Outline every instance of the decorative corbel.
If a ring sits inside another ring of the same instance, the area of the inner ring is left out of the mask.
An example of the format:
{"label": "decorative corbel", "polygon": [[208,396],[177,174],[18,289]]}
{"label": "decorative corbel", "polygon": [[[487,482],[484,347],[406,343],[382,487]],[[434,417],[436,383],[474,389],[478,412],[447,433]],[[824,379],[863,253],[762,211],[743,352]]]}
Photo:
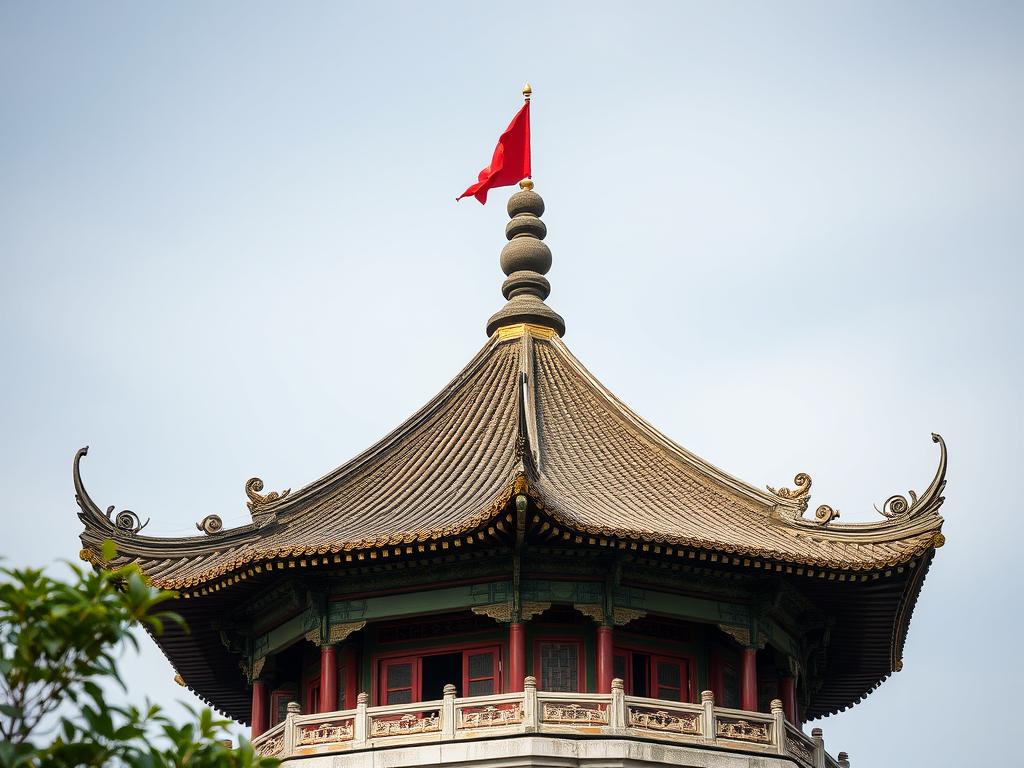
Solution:
{"label": "decorative corbel", "polygon": [[613,623],[617,626],[623,626],[635,620],[641,619],[647,615],[647,611],[642,610],[618,607],[612,608],[612,617]]}
{"label": "decorative corbel", "polygon": [[489,617],[501,623],[509,623],[513,622],[515,613],[513,604],[508,602],[497,603],[472,607],[471,610],[475,614]]}
{"label": "decorative corbel", "polygon": [[520,617],[521,621],[525,622],[551,608],[552,603],[540,601],[525,601],[520,603]]}
{"label": "decorative corbel", "polygon": [[599,603],[573,603],[574,609],[593,620],[599,624],[605,624],[606,617],[605,606]]}
{"label": "decorative corbel", "polygon": [[362,629],[366,626],[367,622],[363,620],[361,621],[338,624],[334,624],[330,626],[327,634],[327,639],[330,644],[339,644],[346,640],[350,635]]}
{"label": "decorative corbel", "polygon": [[752,631],[751,627],[747,627],[734,625],[718,624],[719,629],[731,637],[738,643],[745,648],[753,648],[759,650],[765,647],[767,640],[763,633],[756,630]]}

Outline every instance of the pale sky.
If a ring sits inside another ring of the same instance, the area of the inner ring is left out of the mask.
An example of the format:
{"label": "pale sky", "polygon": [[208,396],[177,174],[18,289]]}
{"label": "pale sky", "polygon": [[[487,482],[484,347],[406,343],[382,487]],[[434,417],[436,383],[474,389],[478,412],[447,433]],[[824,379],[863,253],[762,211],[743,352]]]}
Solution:
{"label": "pale sky", "polygon": [[[509,189],[496,191],[487,206],[455,199],[490,158],[496,138],[520,104],[523,81],[533,83],[534,170],[554,258],[550,303],[567,321],[566,343],[628,405],[686,447],[754,485],[787,485],[798,470],[814,477],[813,504],[830,503],[849,521],[878,519],[871,505],[929,483],[938,459],[928,433],[941,432],[950,448],[944,548],[939,551],[911,624],[903,670],[852,710],[820,721],[830,753],[847,750],[858,767],[990,765],[1014,751],[1021,669],[1019,465],[1022,429],[1020,284],[1024,274],[1024,5],[1017,3],[423,3],[58,3],[0,2],[0,343],[0,482],[7,514],[0,550],[16,566],[76,558],[79,547],[70,467],[76,448],[92,446],[83,473],[94,499],[152,518],[147,534],[182,535],[211,512],[232,526],[248,521],[243,482],[257,474],[272,488],[301,488],[372,443],[435,394],[484,343],[484,322],[501,304],[499,258]],[[185,701],[162,654],[146,639],[141,658],[126,660],[132,700]]]}

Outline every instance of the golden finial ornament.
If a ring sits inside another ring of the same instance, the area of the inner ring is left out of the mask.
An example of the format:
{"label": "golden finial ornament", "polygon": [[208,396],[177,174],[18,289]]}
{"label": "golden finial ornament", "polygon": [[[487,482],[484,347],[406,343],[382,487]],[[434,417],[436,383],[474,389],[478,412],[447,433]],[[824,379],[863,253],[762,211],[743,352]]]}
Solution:
{"label": "golden finial ornament", "polygon": [[531,85],[527,82],[523,87],[522,92],[524,97],[526,101],[530,101],[532,94],[532,89]]}
{"label": "golden finial ornament", "polygon": [[523,190],[532,190],[534,187],[534,183],[531,179],[527,178],[520,181],[518,186]]}

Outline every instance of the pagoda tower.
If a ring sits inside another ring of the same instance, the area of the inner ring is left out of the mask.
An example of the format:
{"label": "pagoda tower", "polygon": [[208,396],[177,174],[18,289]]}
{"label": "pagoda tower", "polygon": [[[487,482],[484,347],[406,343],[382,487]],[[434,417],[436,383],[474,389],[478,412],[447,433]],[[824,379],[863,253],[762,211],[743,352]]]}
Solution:
{"label": "pagoda tower", "polygon": [[[487,342],[447,387],[393,432],[345,464],[299,490],[265,493],[258,477],[245,484],[251,523],[228,530],[214,514],[197,523],[200,535],[183,538],[146,537],[135,513],[100,507],[85,490],[80,471],[86,447],[74,457],[73,478],[83,525],[81,557],[100,567],[136,562],[155,586],[180,592],[171,605],[192,628],[187,634],[172,626],[155,638],[180,682],[217,710],[251,727],[257,751],[303,768],[360,768],[373,765],[588,766],[845,766],[849,758],[827,754],[819,728],[805,734],[803,723],[854,706],[901,666],[910,617],[941,535],[947,449],[937,434],[938,470],[924,492],[890,496],[877,523],[839,524],[837,511],[824,504],[809,513],[811,477],[798,473],[792,487],[759,489],[731,476],[671,441],[625,406],[576,360],[563,340],[565,321],[547,305],[550,263],[542,199],[526,180],[508,202],[507,242],[501,253],[506,303],[486,324]],[[116,542],[117,560],[102,562],[103,541]]]}

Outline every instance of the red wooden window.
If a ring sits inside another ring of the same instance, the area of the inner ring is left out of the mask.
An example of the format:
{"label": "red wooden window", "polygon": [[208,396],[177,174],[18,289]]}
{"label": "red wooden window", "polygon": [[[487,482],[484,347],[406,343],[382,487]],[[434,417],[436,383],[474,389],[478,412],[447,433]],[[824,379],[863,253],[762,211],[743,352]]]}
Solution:
{"label": "red wooden window", "polygon": [[665,657],[653,657],[652,662],[651,688],[654,692],[654,698],[680,702],[690,700],[689,685],[689,665],[685,660]]}
{"label": "red wooden window", "polygon": [[348,680],[348,673],[347,666],[343,663],[339,665],[337,675],[336,710],[340,711],[347,708],[346,695],[346,688]]}
{"label": "red wooden window", "polygon": [[310,714],[319,712],[320,696],[320,678],[316,677],[308,681],[306,687],[306,697],[304,713]]}
{"label": "red wooden window", "polygon": [[579,692],[582,677],[581,666],[582,655],[580,642],[573,640],[560,640],[558,641],[542,641],[538,642],[536,660],[539,667],[540,690],[554,692]]}
{"label": "red wooden window", "polygon": [[381,699],[383,704],[401,704],[420,700],[419,673],[420,659],[415,657],[382,660],[380,667],[380,683]]}
{"label": "red wooden window", "polygon": [[270,702],[269,725],[272,726],[284,721],[287,713],[287,704],[291,701],[295,701],[297,696],[293,685],[276,689],[271,693]]}
{"label": "red wooden window", "polygon": [[456,696],[475,696],[496,694],[501,692],[500,652],[498,647],[472,647],[454,649],[422,656],[411,656],[379,659],[379,676],[377,700],[381,704],[396,704],[441,699],[444,685],[450,683],[456,685]]}
{"label": "red wooden window", "polygon": [[463,653],[463,695],[474,696],[491,695],[499,692],[499,665],[497,649],[481,649]]}
{"label": "red wooden window", "polygon": [[620,648],[615,650],[613,674],[624,681],[624,689],[627,694],[673,701],[692,701],[690,663],[686,658],[656,655],[634,650]]}

